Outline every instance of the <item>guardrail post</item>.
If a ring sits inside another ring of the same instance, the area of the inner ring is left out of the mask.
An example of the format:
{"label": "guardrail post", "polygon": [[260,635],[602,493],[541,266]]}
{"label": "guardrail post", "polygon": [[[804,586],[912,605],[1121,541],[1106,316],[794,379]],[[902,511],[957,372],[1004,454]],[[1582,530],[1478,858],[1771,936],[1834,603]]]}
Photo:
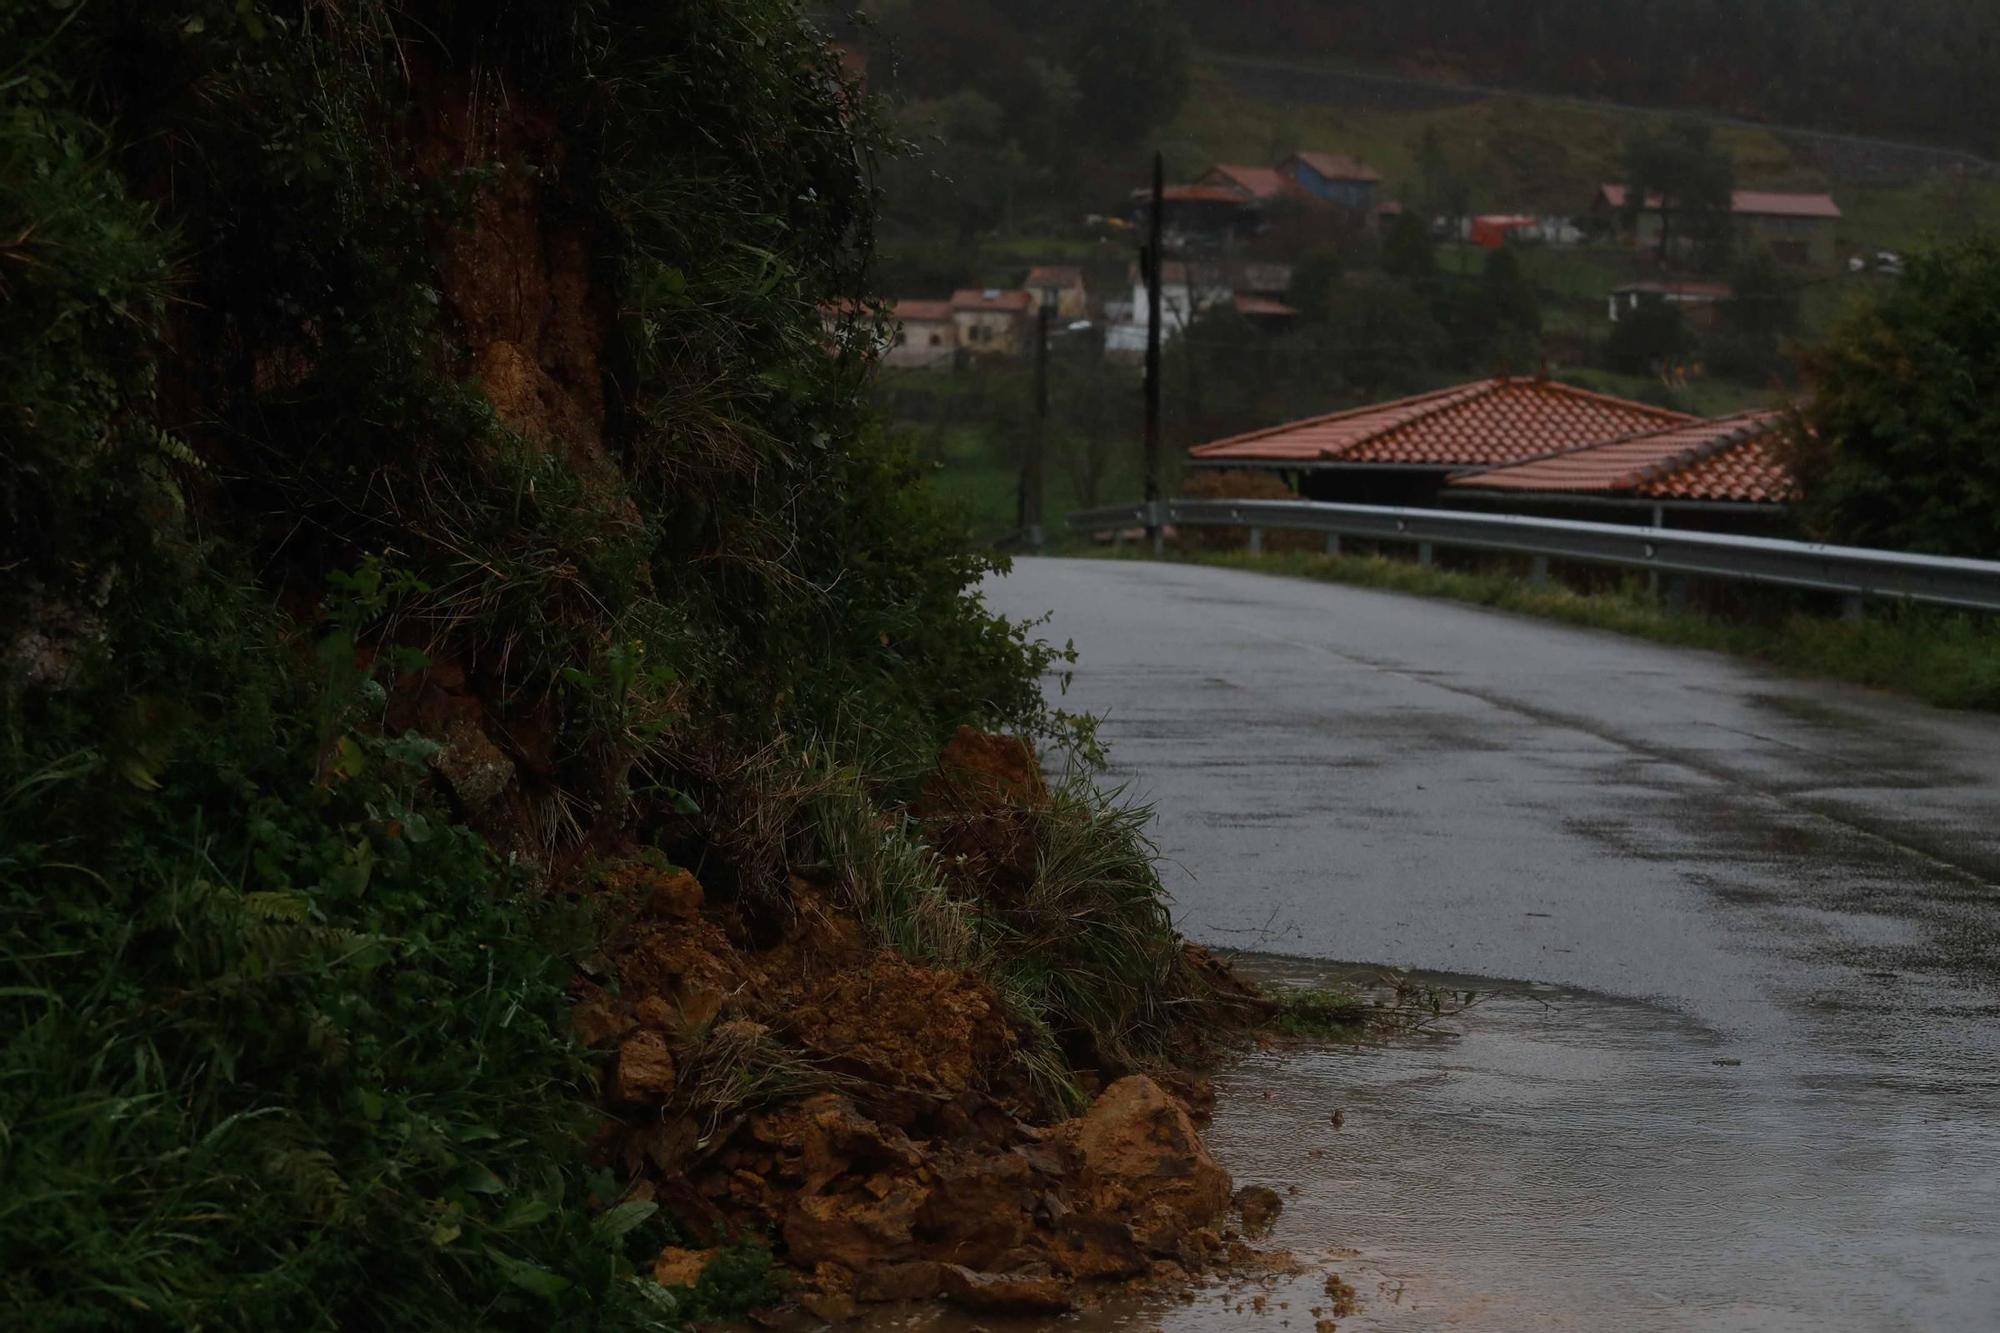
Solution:
{"label": "guardrail post", "polygon": [[1248,529],[1248,551],[1252,554],[1261,554],[1263,547],[1263,532],[1261,528],[1254,526]]}
{"label": "guardrail post", "polygon": [[1541,585],[1546,584],[1549,580],[1549,564],[1547,555],[1538,555],[1531,556],[1529,571],[1529,580],[1532,584]]}
{"label": "guardrail post", "polygon": [[1433,550],[1432,543],[1424,541],[1418,543],[1418,561],[1421,566],[1430,567],[1433,563]]}
{"label": "guardrail post", "polygon": [[1341,536],[1335,532],[1329,532],[1325,539],[1325,553],[1330,556],[1337,556],[1341,554]]}
{"label": "guardrail post", "polygon": [[1844,595],[1841,602],[1841,617],[1844,622],[1860,622],[1865,616],[1864,597],[1861,593]]}

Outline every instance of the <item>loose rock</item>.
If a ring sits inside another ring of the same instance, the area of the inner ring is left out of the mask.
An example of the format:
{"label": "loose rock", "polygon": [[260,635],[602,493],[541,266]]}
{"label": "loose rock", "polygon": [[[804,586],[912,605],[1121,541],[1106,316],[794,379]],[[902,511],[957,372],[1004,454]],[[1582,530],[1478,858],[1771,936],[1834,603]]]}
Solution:
{"label": "loose rock", "polygon": [[1248,1185],[1237,1191],[1232,1202],[1242,1220],[1246,1232],[1254,1236],[1268,1232],[1283,1208],[1283,1200],[1276,1190],[1264,1185]]}
{"label": "loose rock", "polygon": [[969,1309],[990,1313],[1025,1316],[1059,1314],[1074,1309],[1074,1302],[1064,1284],[1053,1275],[1017,1273],[981,1273],[956,1265],[944,1265],[942,1271],[944,1296],[953,1302]]}

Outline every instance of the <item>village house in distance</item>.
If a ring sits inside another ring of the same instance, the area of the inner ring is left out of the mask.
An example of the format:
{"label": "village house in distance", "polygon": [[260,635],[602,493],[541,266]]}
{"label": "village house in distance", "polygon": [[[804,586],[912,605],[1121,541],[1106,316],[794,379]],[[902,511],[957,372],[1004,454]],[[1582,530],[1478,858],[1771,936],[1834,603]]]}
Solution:
{"label": "village house in distance", "polygon": [[[1774,258],[1791,266],[1829,268],[1837,259],[1836,226],[1843,214],[1831,195],[1821,192],[1793,192],[1736,190],[1732,196],[1732,215],[1740,241],[1766,246]],[[1590,208],[1593,217],[1607,232],[1621,226],[1629,195],[1625,185],[1608,183],[1601,186]],[[1637,248],[1657,247],[1666,221],[1660,196],[1650,194],[1631,231],[1631,241]]]}

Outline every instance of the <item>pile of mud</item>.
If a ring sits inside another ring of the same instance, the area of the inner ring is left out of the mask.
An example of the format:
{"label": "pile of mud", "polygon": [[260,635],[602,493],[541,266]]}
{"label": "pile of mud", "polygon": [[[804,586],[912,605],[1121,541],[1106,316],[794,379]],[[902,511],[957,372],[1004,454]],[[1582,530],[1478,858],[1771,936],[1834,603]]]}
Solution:
{"label": "pile of mud", "polygon": [[[657,1201],[698,1248],[666,1250],[655,1269],[662,1283],[691,1283],[717,1248],[739,1237],[772,1237],[778,1257],[795,1271],[798,1304],[822,1319],[850,1318],[866,1303],[944,1298],[972,1309],[1036,1315],[1068,1310],[1111,1283],[1176,1281],[1243,1255],[1226,1225],[1232,1182],[1200,1141],[1207,1086],[1199,1076],[1171,1070],[1080,1070],[1078,1083],[1096,1094],[1074,1115],[1038,1086],[1017,1057],[1025,1040],[993,986],[972,972],[915,964],[870,938],[820,884],[791,877],[792,922],[775,941],[738,929],[729,904],[712,902],[692,873],[625,862],[612,880],[643,907],[614,943],[604,976],[579,979],[574,1021],[581,1040],[605,1053],[608,1121],[598,1148],[636,1199]],[[1034,872],[1036,808],[1048,798],[1031,751],[1019,741],[960,732],[913,811],[956,875],[988,896],[998,912]],[[1232,986],[1224,968],[1196,953],[1212,985]]]}

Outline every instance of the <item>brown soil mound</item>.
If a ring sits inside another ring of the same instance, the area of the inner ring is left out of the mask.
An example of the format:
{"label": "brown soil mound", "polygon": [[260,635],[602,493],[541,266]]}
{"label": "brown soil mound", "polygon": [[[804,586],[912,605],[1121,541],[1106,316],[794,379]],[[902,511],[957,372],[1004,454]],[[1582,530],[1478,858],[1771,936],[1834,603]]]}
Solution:
{"label": "brown soil mound", "polygon": [[1033,883],[1041,816],[1050,797],[1032,748],[1018,738],[988,735],[962,726],[943,750],[938,766],[911,810],[962,886],[1003,906],[1017,902]]}
{"label": "brown soil mound", "polygon": [[[841,1318],[867,1302],[941,1298],[991,1313],[1052,1313],[1074,1305],[1079,1281],[1175,1277],[1205,1267],[1228,1249],[1219,1231],[1230,1203],[1230,1179],[1203,1147],[1187,1106],[1202,1097],[1199,1079],[1132,1075],[1109,1084],[1081,1116],[1066,1119],[1041,1098],[1017,1057],[1024,1043],[999,995],[975,974],[914,963],[871,941],[807,880],[791,880],[795,924],[774,942],[754,948],[688,871],[621,863],[604,881],[634,912],[604,975],[579,981],[575,1020],[580,1039],[606,1053],[606,1104],[617,1118],[604,1132],[602,1155],[628,1179],[628,1197],[659,1199],[694,1245],[713,1248],[741,1235],[774,1234],[780,1257],[801,1273],[800,1303],[824,1318]],[[1048,798],[1032,752],[1021,742],[960,732],[917,808],[927,827],[965,834],[996,898],[1018,850],[997,831],[1025,828],[1032,869],[1032,819]],[[660,1257],[662,1280],[686,1281],[709,1256],[706,1249],[673,1249]]]}

